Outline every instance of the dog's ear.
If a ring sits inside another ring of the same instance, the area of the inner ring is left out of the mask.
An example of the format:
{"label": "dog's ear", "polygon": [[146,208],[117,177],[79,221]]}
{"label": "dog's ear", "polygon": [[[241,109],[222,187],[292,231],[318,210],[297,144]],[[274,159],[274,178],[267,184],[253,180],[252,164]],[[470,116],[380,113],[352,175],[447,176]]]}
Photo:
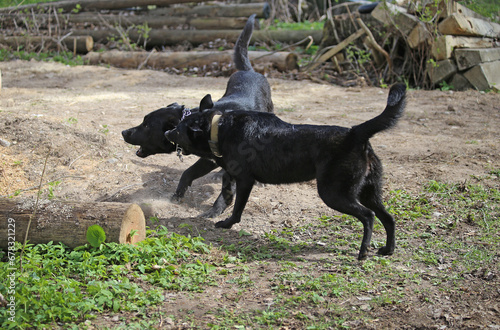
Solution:
{"label": "dog's ear", "polygon": [[202,112],[209,109],[213,108],[214,105],[210,94],[208,94],[201,100],[199,109],[201,113]]}

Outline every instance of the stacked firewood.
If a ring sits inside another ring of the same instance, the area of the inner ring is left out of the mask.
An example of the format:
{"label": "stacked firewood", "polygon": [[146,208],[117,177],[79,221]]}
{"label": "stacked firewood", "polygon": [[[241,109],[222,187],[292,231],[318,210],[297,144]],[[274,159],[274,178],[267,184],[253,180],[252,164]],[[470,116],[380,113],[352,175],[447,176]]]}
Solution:
{"label": "stacked firewood", "polygon": [[382,2],[378,4],[343,4],[331,8],[328,22],[325,26],[323,41],[325,46],[337,47],[335,55],[330,49],[329,54],[333,55],[331,67],[335,68],[336,74],[345,70],[345,62],[352,68],[354,60],[352,56],[346,61],[342,62],[349,54],[343,49],[354,43],[354,47],[368,50],[371,56],[370,66],[365,64],[358,74],[366,81],[374,85],[405,79],[412,86],[424,88],[445,87],[459,90],[474,88],[479,90],[498,89],[500,85],[500,24],[494,23],[452,0],[431,1],[426,6],[424,1],[402,0],[400,5]]}

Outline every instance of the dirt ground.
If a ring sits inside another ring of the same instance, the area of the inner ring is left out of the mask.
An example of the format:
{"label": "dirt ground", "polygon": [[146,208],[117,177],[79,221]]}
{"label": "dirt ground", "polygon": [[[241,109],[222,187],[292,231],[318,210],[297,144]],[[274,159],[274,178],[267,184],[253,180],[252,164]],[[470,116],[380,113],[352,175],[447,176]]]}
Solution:
{"label": "dirt ground", "polygon": [[[89,66],[70,67],[54,63],[14,61],[0,63],[2,86],[0,93],[0,138],[11,143],[9,147],[0,146],[0,197],[27,189],[22,195],[34,194],[40,178],[44,162],[48,154],[47,166],[44,181],[60,180],[51,193],[58,199],[82,201],[114,201],[139,203],[148,216],[157,216],[161,223],[175,231],[182,222],[190,224],[210,243],[217,245],[222,236],[226,242],[238,241],[242,229],[256,237],[294,222],[302,222],[335,213],[321,202],[316,192],[315,182],[279,186],[259,185],[254,188],[241,222],[222,234],[212,224],[222,219],[204,219],[196,216],[207,210],[219,193],[220,182],[210,175],[195,182],[181,203],[169,201],[182,172],[196,160],[196,156],[185,156],[183,163],[174,155],[155,155],[142,160],[135,155],[136,147],[126,144],[121,137],[122,130],[139,124],[148,112],[174,102],[194,108],[207,92],[216,100],[223,95],[228,78],[194,77],[178,76],[156,71],[143,70],[139,71]],[[408,94],[408,103],[406,113],[395,129],[377,135],[370,141],[385,167],[385,191],[400,189],[417,193],[430,180],[454,183],[470,181],[472,177],[487,177],[490,170],[500,168],[500,94],[490,93],[410,90]],[[346,88],[306,81],[293,81],[269,78],[277,116],[292,123],[325,124],[352,126],[378,115],[385,106],[388,90],[368,87]],[[499,293],[498,280],[486,297],[474,295],[450,301],[442,309],[456,310],[467,309],[470,315],[482,316],[473,323],[459,323],[460,327],[500,326]],[[415,316],[409,317],[404,311],[391,313],[391,320],[379,324],[379,328],[408,324],[410,328],[446,327],[446,319],[433,317],[434,311],[426,306],[415,310]],[[481,182],[499,188],[498,178],[486,178]],[[208,292],[204,299],[210,305],[210,296],[218,293]],[[186,302],[181,300],[169,307],[180,306]],[[493,313],[487,306],[492,303]]]}

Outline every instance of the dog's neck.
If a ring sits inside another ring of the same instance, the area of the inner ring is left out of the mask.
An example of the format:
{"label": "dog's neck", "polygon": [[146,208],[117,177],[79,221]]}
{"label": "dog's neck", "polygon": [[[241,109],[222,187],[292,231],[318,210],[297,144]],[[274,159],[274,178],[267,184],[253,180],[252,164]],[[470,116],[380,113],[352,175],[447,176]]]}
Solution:
{"label": "dog's neck", "polygon": [[221,115],[219,114],[214,114],[211,121],[211,126],[210,135],[209,146],[211,151],[214,156],[218,157],[222,157],[222,156],[218,147],[218,140],[219,122]]}

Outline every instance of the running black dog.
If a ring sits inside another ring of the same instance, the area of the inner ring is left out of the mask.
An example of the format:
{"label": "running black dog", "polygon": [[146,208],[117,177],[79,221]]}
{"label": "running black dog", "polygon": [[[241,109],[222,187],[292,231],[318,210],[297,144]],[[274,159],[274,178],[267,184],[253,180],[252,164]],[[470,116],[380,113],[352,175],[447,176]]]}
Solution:
{"label": "running black dog", "polygon": [[233,224],[240,222],[242,213],[255,182],[277,184],[307,181],[316,178],[319,195],[328,206],[338,211],[355,216],[363,223],[364,233],[358,259],[366,259],[371,239],[375,215],[383,223],[387,236],[386,245],[377,252],[383,255],[392,255],[395,247],[395,220],[386,210],[381,199],[382,165],[368,141],[374,134],[392,127],[403,113],[405,106],[406,87],[402,83],[391,87],[386,108],[379,116],[351,128],[332,126],[294,125],[284,122],[273,114],[243,111],[216,111],[208,95],[202,100],[199,113],[190,116],[184,120],[175,129],[164,133],[168,140],[183,147],[185,151],[206,158],[212,157],[236,182],[236,200],[232,215],[225,220],[216,223],[216,227],[231,228]]}
{"label": "running black dog", "polygon": [[[255,22],[255,15],[251,15],[247,22],[235,45],[233,59],[237,71],[229,79],[224,96],[214,104],[222,112],[227,109],[238,110],[255,109],[259,111],[273,112],[270,87],[266,77],[254,71],[248,56],[248,47]],[[199,108],[185,109],[183,105],[174,103],[166,107],[152,112],[145,116],[141,125],[122,131],[122,136],[127,143],[140,146],[135,155],[143,158],[160,153],[171,153],[177,150],[176,146],[168,142],[164,136],[164,132],[175,128],[183,118],[199,111]],[[202,177],[218,167],[216,163],[209,158],[201,158],[184,172],[181,177],[176,191],[173,196],[175,200],[183,197],[187,189],[195,179]],[[223,185],[221,194],[210,211],[206,212],[203,216],[212,217],[219,215],[232,203],[233,195],[230,182],[227,177],[223,175]]]}

